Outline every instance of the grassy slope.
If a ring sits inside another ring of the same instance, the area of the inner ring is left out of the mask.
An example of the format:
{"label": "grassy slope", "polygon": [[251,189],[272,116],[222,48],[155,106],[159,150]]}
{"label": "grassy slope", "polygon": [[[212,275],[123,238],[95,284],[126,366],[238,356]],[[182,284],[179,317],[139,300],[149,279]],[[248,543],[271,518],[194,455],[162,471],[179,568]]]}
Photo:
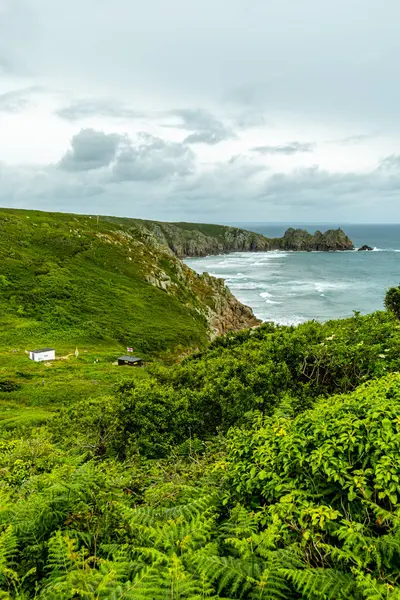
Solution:
{"label": "grassy slope", "polygon": [[[197,310],[199,296],[206,305],[208,289],[201,279],[194,278],[190,289],[183,285],[176,273],[176,262],[162,248],[152,245],[131,219],[114,219],[97,221],[95,217],[3,209],[0,213],[0,381],[10,381],[17,386],[14,391],[0,391],[0,425],[11,426],[20,423],[45,420],[51,416],[53,409],[84,397],[108,394],[117,381],[146,375],[144,371],[116,367],[112,362],[131,345],[136,353],[146,358],[159,357],[167,360],[191,347],[202,347],[207,339],[207,323]],[[72,354],[77,345],[81,355],[47,365],[31,363],[25,354],[30,348],[54,345],[58,356]],[[168,274],[177,287],[175,294],[169,294],[146,282],[145,276],[160,269]],[[132,237],[123,237],[121,231]]]}
{"label": "grassy slope", "polygon": [[[211,303],[206,281],[194,275],[189,285],[179,277],[180,262],[156,242],[151,230],[161,224],[133,219],[102,217],[97,221],[96,217],[6,209],[0,210],[0,418],[4,424],[51,416],[52,409],[84,397],[108,394],[117,380],[145,376],[145,372],[113,366],[114,359],[129,346],[145,358],[159,357],[172,359],[189,348],[205,346],[208,326],[198,309]],[[193,232],[222,240],[228,228],[217,225],[178,223],[172,227],[165,225],[166,233],[173,236],[175,227],[186,237]],[[44,365],[30,363],[25,351],[41,345],[55,347],[58,356],[71,355],[68,360]],[[145,277],[162,272],[166,274],[175,286],[173,293],[167,293],[148,283]],[[1,391],[1,381],[10,381],[17,386],[14,391]],[[77,345],[80,351],[78,360],[72,355]]]}
{"label": "grassy slope", "polygon": [[[196,305],[192,290],[179,289],[179,294],[168,294],[147,282],[145,276],[159,269],[173,271],[174,265],[160,248],[155,251],[136,229],[119,224],[101,221],[97,224],[96,219],[86,216],[3,210],[0,214],[0,326],[0,348],[27,349],[36,345],[56,345],[59,353],[66,353],[77,344],[98,348],[120,350],[127,346],[134,346],[136,352],[146,355],[162,352],[171,347],[201,345],[206,339],[207,329],[205,320],[192,308]],[[131,237],[121,235],[121,230]]]}
{"label": "grassy slope", "polygon": [[183,235],[193,233],[201,233],[207,236],[213,237],[222,242],[227,231],[231,230],[236,231],[243,231],[235,227],[211,224],[199,223],[175,222],[166,223],[139,219],[133,219],[118,217],[100,217],[100,218],[109,222],[118,223],[122,225],[130,223],[135,225],[152,227],[155,225],[171,227],[177,228],[181,231]]}

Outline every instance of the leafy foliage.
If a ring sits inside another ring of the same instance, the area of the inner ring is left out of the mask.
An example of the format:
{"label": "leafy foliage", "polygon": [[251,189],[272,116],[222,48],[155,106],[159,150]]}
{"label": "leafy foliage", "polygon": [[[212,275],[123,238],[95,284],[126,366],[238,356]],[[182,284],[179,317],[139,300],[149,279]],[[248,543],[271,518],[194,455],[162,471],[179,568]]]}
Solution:
{"label": "leafy foliage", "polygon": [[[306,572],[284,572],[302,593],[313,594],[316,585],[318,593],[334,589],[361,597],[363,587],[367,581],[374,581],[378,587],[388,583],[394,590],[399,576],[400,546],[400,471],[397,457],[400,453],[400,376],[395,374],[363,386],[350,395],[330,398],[330,403],[322,402],[293,420],[283,417],[256,420],[252,429],[232,429],[228,437],[228,478],[233,497],[261,511],[263,523],[277,547],[296,545],[301,549],[304,560],[309,568]],[[359,579],[354,583],[355,573]]]}
{"label": "leafy foliage", "polygon": [[341,392],[350,392],[364,382],[400,369],[400,331],[398,323],[388,314],[383,312],[363,317],[357,314],[350,319],[322,324],[311,322],[294,328],[265,324],[258,328],[227,335],[214,341],[208,350],[188,358],[172,369],[152,367],[146,380],[134,382],[131,386],[122,385],[117,392],[113,424],[118,432],[112,439],[113,451],[123,457],[134,451],[149,457],[166,456],[174,446],[194,437],[206,440],[236,424],[244,424],[255,410],[267,416],[276,412],[292,417],[311,407],[317,398]]}
{"label": "leafy foliage", "polygon": [[[170,296],[148,284],[126,248],[131,244],[150,268],[155,266],[146,244],[149,234],[125,220],[100,220],[96,236],[89,236],[89,217],[0,212],[0,251],[5,267],[1,275],[0,390],[0,600],[400,600],[400,329],[395,310],[396,293],[387,303],[388,311],[323,324],[312,322],[296,327],[267,325],[218,338],[206,348],[167,368],[156,363],[142,370],[119,370],[112,365],[117,348],[133,335],[140,338],[141,349],[150,354],[181,345],[204,345],[206,326],[198,312],[183,309],[184,303],[194,301],[190,290]],[[21,340],[43,342],[49,331],[71,343],[87,341],[89,347],[77,358],[40,366],[29,362],[21,349]],[[179,278],[166,254],[164,268],[179,289]],[[198,229],[221,240],[221,230]]]}
{"label": "leafy foliage", "polygon": [[385,303],[386,309],[390,311],[398,318],[400,318],[400,287],[394,287],[389,289],[385,297]]}

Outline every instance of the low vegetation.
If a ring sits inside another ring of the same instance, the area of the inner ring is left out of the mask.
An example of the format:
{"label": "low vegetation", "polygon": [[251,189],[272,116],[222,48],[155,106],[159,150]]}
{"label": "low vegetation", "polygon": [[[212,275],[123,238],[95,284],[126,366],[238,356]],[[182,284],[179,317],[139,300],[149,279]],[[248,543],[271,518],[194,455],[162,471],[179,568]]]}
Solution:
{"label": "low vegetation", "polygon": [[[97,385],[88,383],[101,363],[93,362],[94,353],[48,367],[15,357],[19,375],[3,376],[0,394],[3,408],[8,407],[10,421],[1,428],[0,455],[0,598],[12,600],[141,599],[179,600],[221,599],[392,600],[400,599],[400,464],[400,323],[392,313],[380,312],[322,324],[311,322],[298,327],[263,326],[218,338],[206,349],[169,368],[155,363],[145,369],[119,369],[120,381],[112,380],[112,365],[96,371]],[[54,378],[64,377],[48,396],[38,394],[40,376],[51,371]],[[33,417],[19,415],[19,405],[30,397]],[[75,375],[86,372],[86,384]]]}
{"label": "low vegetation", "polygon": [[[398,289],[387,294],[387,311],[324,323],[310,322],[294,328],[268,324],[219,337],[207,344],[207,326],[197,311],[195,318],[180,299],[150,285],[129,264],[115,268],[123,255],[118,244],[109,243],[115,277],[101,241],[74,255],[77,245],[88,242],[82,222],[70,241],[70,215],[48,225],[52,230],[36,263],[39,238],[32,238],[35,227],[25,225],[26,215],[0,214],[24,233],[0,242],[4,260],[0,351],[0,600],[400,600],[400,323],[397,310]],[[136,304],[144,293],[160,293],[163,300],[154,304],[154,343],[148,329],[105,306],[104,295],[93,301],[100,289],[118,302],[128,287]],[[47,343],[50,330],[65,359],[37,364],[27,358],[25,345]],[[132,344],[133,334],[141,351],[150,359],[143,370],[113,365],[119,351]],[[82,311],[89,300],[100,326],[92,327]],[[199,348],[178,362],[176,358],[191,346]],[[28,242],[12,257],[19,238]],[[61,246],[48,249],[59,234]],[[91,270],[101,283],[84,277]],[[36,265],[48,269],[43,279]]]}
{"label": "low vegetation", "polygon": [[191,271],[151,234],[149,230],[130,220],[110,221],[88,216],[0,209],[0,349],[19,351],[42,346],[55,345],[58,355],[65,355],[78,345],[97,351],[119,352],[131,346],[146,358],[163,355],[166,351],[177,356],[186,350],[204,346],[210,337],[213,303],[217,292],[208,281]]}

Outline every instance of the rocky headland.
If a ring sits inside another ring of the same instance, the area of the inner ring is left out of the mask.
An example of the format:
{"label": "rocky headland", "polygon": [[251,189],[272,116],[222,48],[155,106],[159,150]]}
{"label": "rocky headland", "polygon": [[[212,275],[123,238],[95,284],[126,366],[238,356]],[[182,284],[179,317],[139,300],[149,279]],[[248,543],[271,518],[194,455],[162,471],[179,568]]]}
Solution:
{"label": "rocky headland", "polygon": [[178,258],[197,257],[235,252],[250,252],[279,250],[300,251],[345,251],[354,249],[354,244],[341,228],[328,230],[324,232],[316,231],[313,235],[302,229],[289,228],[281,238],[268,238],[261,234],[234,227],[215,225],[180,223],[166,223],[151,221],[132,220],[141,231],[157,239],[160,244],[166,245]]}
{"label": "rocky headland", "polygon": [[82,336],[92,340],[95,336],[112,340],[139,339],[138,350],[153,351],[180,344],[199,345],[206,339],[229,331],[252,327],[259,323],[252,310],[238,301],[222,280],[206,274],[199,275],[187,266],[181,259],[235,252],[254,252],[279,250],[302,251],[341,251],[354,249],[353,243],[341,229],[310,233],[304,230],[289,228],[281,238],[267,238],[261,234],[234,227],[194,223],[168,223],[116,217],[62,214],[6,209],[0,210],[0,256],[3,265],[2,306],[11,323],[20,323],[21,332],[26,330],[25,320],[35,318],[36,329],[32,334],[31,344],[42,342],[55,323],[60,329],[59,335],[63,338],[65,328],[78,342]]}

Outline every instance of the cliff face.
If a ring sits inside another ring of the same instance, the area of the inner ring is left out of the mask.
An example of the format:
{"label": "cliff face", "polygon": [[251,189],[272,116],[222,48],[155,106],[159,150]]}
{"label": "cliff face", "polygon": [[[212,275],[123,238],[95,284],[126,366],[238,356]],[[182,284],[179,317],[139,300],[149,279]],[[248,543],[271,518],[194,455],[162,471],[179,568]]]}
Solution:
{"label": "cliff face", "polygon": [[206,303],[208,308],[206,316],[208,322],[211,330],[211,337],[224,334],[230,331],[234,331],[259,325],[261,321],[255,317],[251,308],[239,302],[226,286],[224,280],[213,277],[207,274],[200,275],[201,285],[204,285],[207,290],[207,299]]}
{"label": "cliff face", "polygon": [[[171,251],[167,251],[168,255],[163,254],[167,250],[161,243],[153,255],[155,259],[147,266],[146,279],[151,285],[160,289],[173,296],[179,297],[187,306],[195,309],[198,314],[205,318],[208,326],[210,339],[228,332],[251,327],[258,325],[262,322],[255,317],[251,308],[243,304],[230,292],[223,279],[216,278],[206,273],[199,275],[187,266]],[[151,243],[147,237],[147,244]]]}
{"label": "cliff face", "polygon": [[[250,327],[258,323],[250,308],[244,306],[231,294],[222,281],[206,275],[200,276],[183,263],[170,247],[162,230],[156,223],[149,225],[129,219],[97,218],[89,216],[0,209],[0,346],[9,347],[61,346],[70,342],[77,346],[100,343],[115,348],[134,346],[138,355],[149,355],[202,346],[211,338],[227,331]],[[177,234],[177,243],[186,243],[192,234],[174,227],[165,229],[170,237]]]}
{"label": "cliff face", "polygon": [[260,234],[232,227],[213,225],[178,223],[166,223],[134,220],[135,224],[143,232],[155,237],[159,243],[165,245],[179,258],[208,256],[240,251],[263,251],[278,250],[301,251],[342,251],[354,249],[353,243],[341,229],[327,231],[323,233],[319,231],[311,234],[304,230],[291,228],[287,230],[282,238],[268,238]]}
{"label": "cliff face", "polygon": [[180,258],[213,255],[239,251],[266,251],[272,249],[271,241],[262,235],[237,228],[232,227],[183,224],[173,224],[150,222],[143,222],[140,227],[151,232],[161,244],[167,245],[174,254]]}

